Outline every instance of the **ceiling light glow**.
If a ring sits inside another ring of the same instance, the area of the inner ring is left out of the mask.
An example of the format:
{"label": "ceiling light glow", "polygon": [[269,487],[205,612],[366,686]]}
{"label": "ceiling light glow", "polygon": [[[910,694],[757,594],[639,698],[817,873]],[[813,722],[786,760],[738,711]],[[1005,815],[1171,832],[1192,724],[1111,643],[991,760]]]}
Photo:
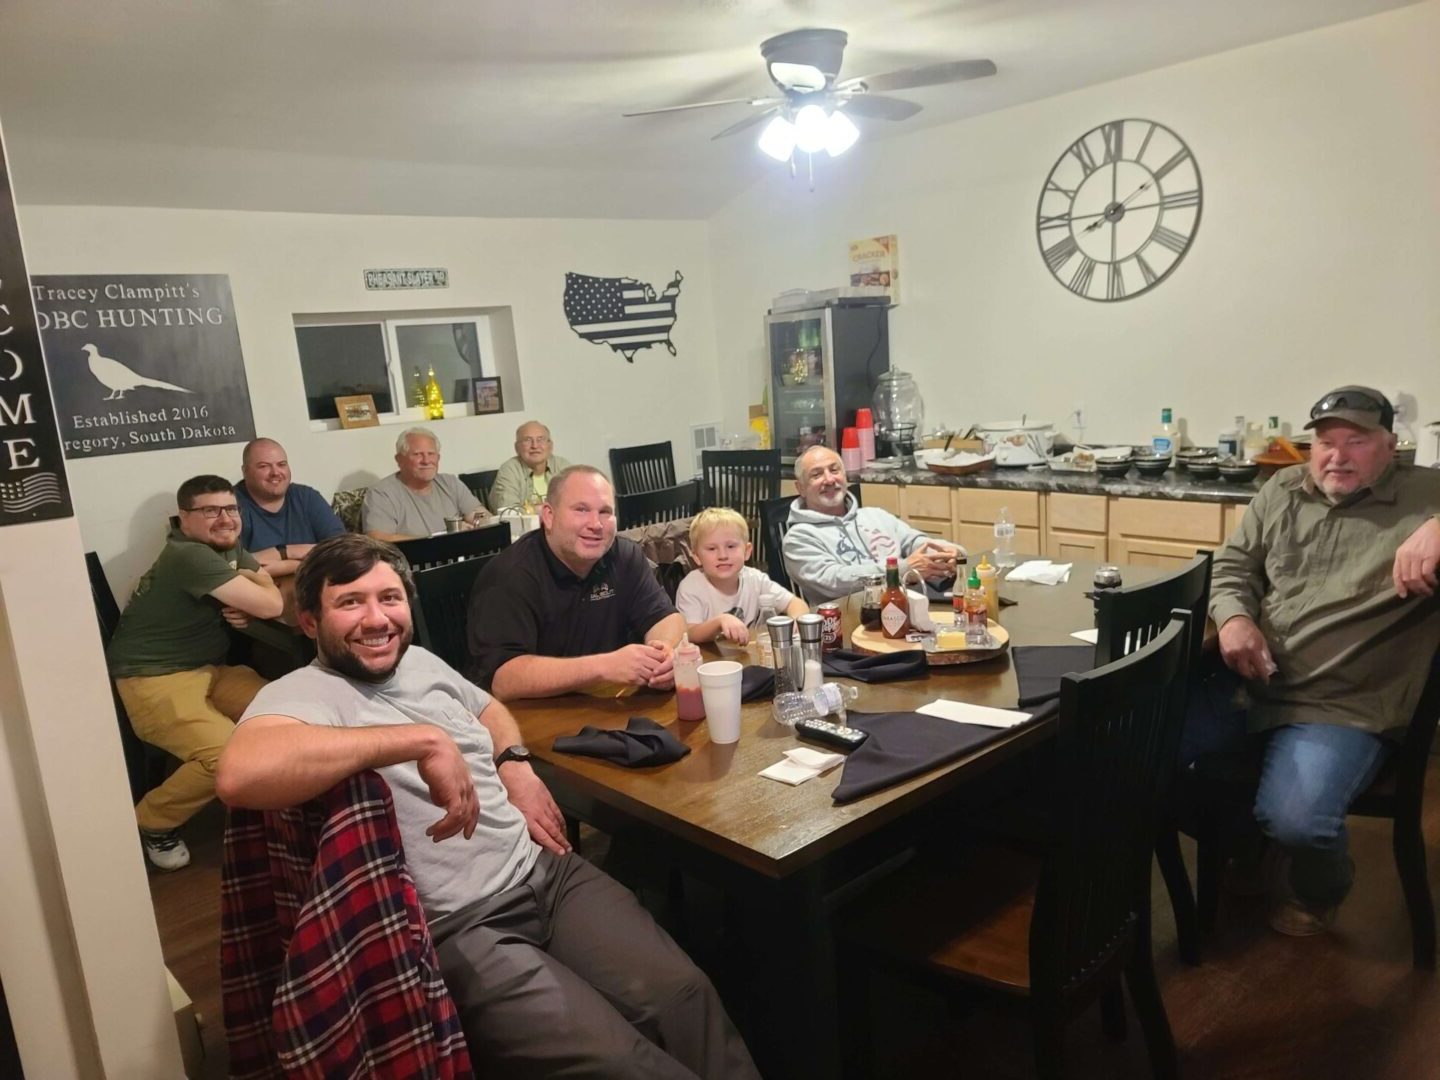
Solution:
{"label": "ceiling light glow", "polygon": [[824,108],[816,104],[807,104],[797,112],[794,124],[795,132],[795,145],[804,152],[813,154],[825,148],[830,128],[829,119]]}
{"label": "ceiling light glow", "polygon": [[765,128],[758,141],[759,148],[770,157],[782,162],[790,159],[796,144],[796,130],[794,125],[783,116],[776,116]]}
{"label": "ceiling light glow", "polygon": [[826,134],[825,149],[831,157],[836,157],[848,150],[858,139],[860,132],[854,123],[841,110],[837,110],[828,117]]}

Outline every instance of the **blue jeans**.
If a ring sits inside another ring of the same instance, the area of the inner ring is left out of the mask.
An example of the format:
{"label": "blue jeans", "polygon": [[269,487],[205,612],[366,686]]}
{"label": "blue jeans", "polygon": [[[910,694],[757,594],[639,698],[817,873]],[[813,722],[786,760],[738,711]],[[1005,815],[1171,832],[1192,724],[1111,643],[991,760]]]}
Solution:
{"label": "blue jeans", "polygon": [[1247,733],[1244,700],[1237,700],[1244,681],[1223,667],[1194,685],[1181,744],[1181,766],[1188,769],[1201,754],[1263,747],[1263,764],[1253,814],[1262,831],[1291,855],[1290,885],[1297,899],[1313,907],[1337,906],[1349,892],[1353,879],[1345,820],[1351,801],[1372,782],[1393,746],[1381,736],[1353,728],[1323,723],[1293,724],[1255,735]]}

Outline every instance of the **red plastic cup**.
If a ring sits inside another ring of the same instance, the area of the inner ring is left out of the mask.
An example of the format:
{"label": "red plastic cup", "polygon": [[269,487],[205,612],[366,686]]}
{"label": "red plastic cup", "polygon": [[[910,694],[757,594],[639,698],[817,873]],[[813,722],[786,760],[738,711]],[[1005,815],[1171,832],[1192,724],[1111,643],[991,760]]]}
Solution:
{"label": "red plastic cup", "polygon": [[867,407],[863,407],[856,410],[856,417],[855,428],[873,428],[873,423],[872,410]]}
{"label": "red plastic cup", "polygon": [[841,449],[851,448],[858,449],[860,445],[859,433],[855,427],[845,427],[842,432]]}

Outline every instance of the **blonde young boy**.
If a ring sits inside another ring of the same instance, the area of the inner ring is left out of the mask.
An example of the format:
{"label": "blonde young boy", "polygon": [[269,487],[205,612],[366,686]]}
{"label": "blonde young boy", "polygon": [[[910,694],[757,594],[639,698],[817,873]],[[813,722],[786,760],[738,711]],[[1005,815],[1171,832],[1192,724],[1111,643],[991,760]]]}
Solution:
{"label": "blonde young boy", "polygon": [[806,605],[759,570],[745,565],[752,552],[747,521],[737,512],[727,508],[709,508],[694,517],[689,534],[691,550],[701,567],[684,577],[676,593],[676,606],[688,625],[688,637],[693,642],[709,642],[721,637],[742,646],[749,641],[750,627],[756,623],[764,600],[768,597],[776,612],[794,617],[808,612]]}

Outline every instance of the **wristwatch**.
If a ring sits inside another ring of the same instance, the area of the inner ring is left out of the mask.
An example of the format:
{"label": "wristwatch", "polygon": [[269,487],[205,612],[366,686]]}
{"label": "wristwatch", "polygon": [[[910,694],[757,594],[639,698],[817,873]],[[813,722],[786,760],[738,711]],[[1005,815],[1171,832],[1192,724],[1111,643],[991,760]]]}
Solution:
{"label": "wristwatch", "polygon": [[277,552],[281,560],[284,561],[289,559],[287,545],[283,544],[276,545]]}
{"label": "wristwatch", "polygon": [[516,743],[506,748],[495,759],[496,768],[510,761],[530,762],[532,757],[531,752],[524,745]]}

